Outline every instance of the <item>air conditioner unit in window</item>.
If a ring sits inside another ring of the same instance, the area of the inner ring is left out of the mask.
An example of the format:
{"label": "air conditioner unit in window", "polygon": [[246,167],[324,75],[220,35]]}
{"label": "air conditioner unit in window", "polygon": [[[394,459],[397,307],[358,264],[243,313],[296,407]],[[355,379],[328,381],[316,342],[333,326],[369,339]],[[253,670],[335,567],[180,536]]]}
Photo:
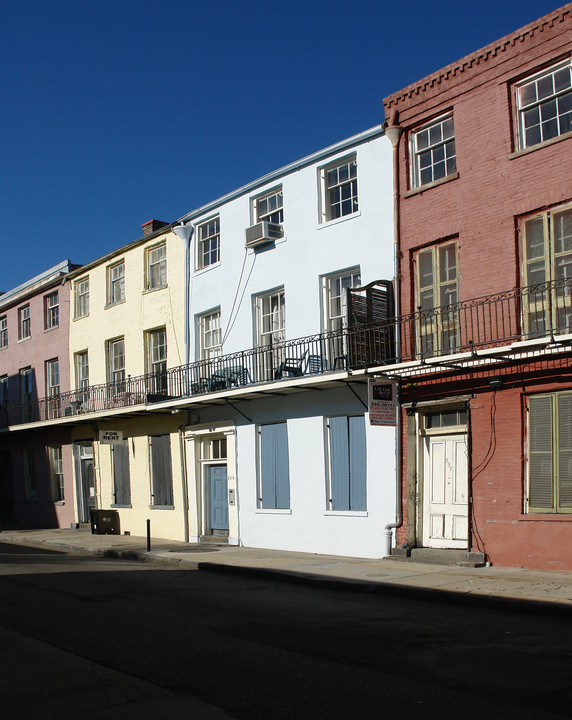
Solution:
{"label": "air conditioner unit in window", "polygon": [[283,228],[280,224],[263,221],[256,224],[246,229],[246,240],[245,244],[246,248],[262,245],[266,243],[272,242],[283,237]]}

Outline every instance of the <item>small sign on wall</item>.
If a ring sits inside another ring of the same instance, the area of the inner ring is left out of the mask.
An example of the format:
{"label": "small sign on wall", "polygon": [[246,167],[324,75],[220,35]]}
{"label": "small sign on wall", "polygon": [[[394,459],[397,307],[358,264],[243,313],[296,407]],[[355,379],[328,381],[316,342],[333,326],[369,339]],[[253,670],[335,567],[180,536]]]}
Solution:
{"label": "small sign on wall", "polygon": [[109,430],[103,430],[99,432],[99,440],[100,444],[110,444],[110,445],[123,443],[123,431]]}
{"label": "small sign on wall", "polygon": [[376,380],[370,379],[369,384],[369,411],[370,425],[383,426],[396,426],[397,412],[397,383],[383,380]]}

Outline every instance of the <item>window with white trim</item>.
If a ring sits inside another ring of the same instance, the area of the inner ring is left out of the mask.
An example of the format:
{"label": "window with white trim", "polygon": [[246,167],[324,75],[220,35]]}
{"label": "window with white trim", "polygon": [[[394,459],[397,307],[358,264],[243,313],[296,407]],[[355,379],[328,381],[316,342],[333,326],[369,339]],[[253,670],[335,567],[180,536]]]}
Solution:
{"label": "window with white trim", "polygon": [[112,265],[107,268],[107,305],[113,305],[125,301],[125,265],[123,260],[113,265]]}
{"label": "window with white trim", "polygon": [[76,390],[87,390],[89,386],[89,366],[88,351],[83,351],[75,354],[75,364],[76,386]]}
{"label": "window with white trim", "polygon": [[326,418],[328,469],[328,509],[335,511],[367,511],[366,440],[365,418],[363,414],[356,416],[337,416]]}
{"label": "window with white trim", "polygon": [[219,262],[220,258],[220,218],[216,217],[198,226],[197,231],[197,269],[203,269]]}
{"label": "window with white trim", "polygon": [[516,98],[518,122],[519,149],[523,149],[546,141],[572,131],[572,63],[569,59],[561,63],[528,78],[516,86]]}
{"label": "window with white trim", "polygon": [[31,333],[30,305],[26,305],[18,309],[18,318],[19,336],[19,340],[30,339]]}
{"label": "window with white trim", "polygon": [[349,158],[345,158],[320,169],[322,184],[322,222],[326,222],[356,213],[359,209],[358,200],[357,165],[357,159],[354,155]]}
{"label": "window with white trim", "polygon": [[46,330],[49,330],[58,327],[59,323],[59,299],[58,292],[54,292],[44,297],[44,326]]}
{"label": "window with white trim", "polygon": [[62,502],[65,500],[64,489],[63,464],[62,459],[62,446],[50,446],[48,449],[48,455],[50,471],[51,487],[51,498],[52,502]]}
{"label": "window with white trim", "polygon": [[529,397],[528,410],[528,479],[527,510],[531,513],[572,513],[572,393],[563,392]]}
{"label": "window with white trim", "polygon": [[201,360],[209,360],[218,357],[222,354],[222,344],[221,321],[220,308],[213,311],[199,316],[198,320],[199,340],[199,355]]}
{"label": "window with white trim", "polygon": [[59,411],[60,380],[59,361],[57,358],[46,361],[45,367],[47,403],[48,418],[58,417]]}
{"label": "window with white trim", "polygon": [[8,348],[8,333],[7,320],[7,316],[2,316],[0,319],[0,349]]}
{"label": "window with white trim", "polygon": [[522,224],[523,244],[523,281],[526,288],[524,295],[524,308],[525,330],[529,337],[540,337],[551,332],[560,334],[572,332],[572,205],[546,211],[525,219]]}
{"label": "window with white trim", "polygon": [[146,333],[147,357],[147,367],[148,379],[147,388],[149,392],[157,394],[166,394],[167,390],[167,337],[165,328],[160,328]]}
{"label": "window with white trim", "polygon": [[337,331],[347,326],[347,289],[359,287],[361,283],[361,276],[359,267],[345,272],[333,275],[325,276],[323,280],[325,296],[324,300],[325,320],[325,331]]}
{"label": "window with white trim", "polygon": [[108,342],[108,363],[109,383],[121,383],[125,381],[125,351],[124,338],[120,338]]}
{"label": "window with white trim", "polygon": [[253,205],[255,222],[262,222],[264,221],[276,224],[282,224],[284,220],[283,199],[283,190],[281,186],[253,199]]}
{"label": "window with white trim", "polygon": [[285,357],[285,350],[283,346],[285,339],[285,299],[284,290],[280,289],[257,297],[255,302],[256,316],[256,333],[258,350],[257,355],[257,372],[260,380],[269,380],[274,379]]}
{"label": "window with white trim", "polygon": [[74,318],[76,319],[88,316],[89,314],[89,278],[85,277],[75,282],[74,289]]}
{"label": "window with white trim", "polygon": [[156,290],[167,286],[167,270],[166,247],[166,243],[164,242],[146,250],[146,281],[145,286],[147,290]]}
{"label": "window with white trim", "polygon": [[457,168],[453,115],[451,114],[432,121],[428,124],[412,133],[411,138],[412,178],[412,187],[416,188],[439,180],[455,173]]}

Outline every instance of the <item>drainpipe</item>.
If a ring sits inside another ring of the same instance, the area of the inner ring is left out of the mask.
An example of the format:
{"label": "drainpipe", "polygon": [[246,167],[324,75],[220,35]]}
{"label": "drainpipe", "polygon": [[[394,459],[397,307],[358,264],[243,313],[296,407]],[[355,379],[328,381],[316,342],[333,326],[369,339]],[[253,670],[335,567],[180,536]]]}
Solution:
{"label": "drainpipe", "polygon": [[[190,301],[190,241],[193,231],[192,225],[186,225],[182,222],[179,226],[172,227],[172,231],[183,241],[185,253],[184,271],[185,275],[184,310],[184,351],[186,374],[190,361],[190,326],[189,319],[190,311],[189,307]],[[184,542],[189,542],[189,521],[188,482],[186,468],[186,460],[184,450],[183,430],[188,423],[188,411],[185,411],[185,424],[178,428],[181,471],[182,481],[184,537]],[[185,392],[189,383],[185,377]]]}
{"label": "drainpipe", "polygon": [[[393,151],[393,203],[394,225],[394,302],[396,323],[395,324],[396,362],[400,362],[400,329],[399,324],[400,304],[400,214],[399,177],[399,142],[403,132],[403,127],[399,126],[398,110],[394,109],[385,128],[385,133],[392,145]],[[400,404],[400,390],[398,381],[397,386],[396,437],[395,447],[396,463],[396,521],[386,525],[383,533],[384,539],[383,557],[391,555],[393,531],[403,525],[402,498],[401,448],[402,444],[402,416]]]}

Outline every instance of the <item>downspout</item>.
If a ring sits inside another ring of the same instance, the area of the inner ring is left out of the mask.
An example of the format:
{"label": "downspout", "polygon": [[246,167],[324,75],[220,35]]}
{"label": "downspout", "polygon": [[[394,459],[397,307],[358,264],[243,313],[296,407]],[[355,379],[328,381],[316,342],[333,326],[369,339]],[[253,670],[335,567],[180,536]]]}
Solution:
{"label": "downspout", "polygon": [[[400,207],[399,180],[399,142],[404,129],[399,124],[398,111],[394,109],[385,128],[385,133],[392,145],[393,151],[393,204],[394,226],[394,294],[396,362],[400,362],[401,355],[400,348],[400,328],[399,324],[400,306]],[[386,525],[383,533],[384,541],[383,558],[391,554],[393,531],[402,526],[403,522],[402,501],[402,475],[401,471],[402,435],[402,415],[400,403],[400,391],[399,382],[397,382],[396,437],[395,445],[396,467],[396,497],[395,501],[396,509],[396,521]]]}
{"label": "downspout", "polygon": [[[185,278],[184,305],[184,347],[185,367],[187,373],[190,360],[190,325],[189,321],[190,311],[190,241],[193,231],[192,225],[186,225],[182,223],[171,230],[183,241],[185,254],[184,269]],[[184,542],[189,542],[189,512],[188,489],[188,482],[184,444],[183,432],[189,421],[188,411],[185,411],[185,423],[178,428],[182,486],[183,508]],[[185,393],[188,389],[188,379],[186,376],[185,381]]]}

